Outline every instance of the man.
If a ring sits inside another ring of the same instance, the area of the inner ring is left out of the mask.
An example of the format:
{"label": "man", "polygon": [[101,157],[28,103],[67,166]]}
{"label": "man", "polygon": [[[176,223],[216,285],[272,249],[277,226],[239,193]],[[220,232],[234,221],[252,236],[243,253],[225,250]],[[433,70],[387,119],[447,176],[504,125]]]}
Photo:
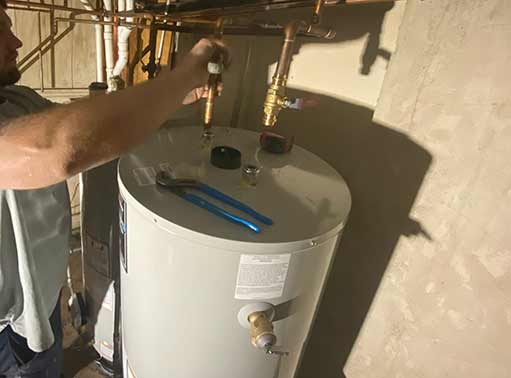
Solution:
{"label": "man", "polygon": [[70,224],[69,199],[64,181],[75,174],[112,160],[141,142],[154,131],[180,107],[186,95],[207,82],[207,62],[216,52],[227,54],[226,48],[218,41],[203,39],[196,45],[175,70],[161,73],[157,79],[121,92],[68,105],[48,108],[50,104],[30,89],[13,85],[19,80],[20,74],[16,67],[17,50],[23,45],[11,31],[11,22],[5,11],[5,0],[0,0],[0,377],[60,377],[61,353],[61,329],[58,299],[65,276],[69,248]]}

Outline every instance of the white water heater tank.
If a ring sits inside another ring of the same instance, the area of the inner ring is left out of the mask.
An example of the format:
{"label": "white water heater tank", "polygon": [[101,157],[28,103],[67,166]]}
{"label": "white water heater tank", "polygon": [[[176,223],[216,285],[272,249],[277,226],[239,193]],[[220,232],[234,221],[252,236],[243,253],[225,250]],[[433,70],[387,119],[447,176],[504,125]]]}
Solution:
{"label": "white water heater tank", "polygon": [[[278,155],[260,149],[259,134],[241,129],[215,128],[212,145],[206,148],[201,140],[202,127],[178,127],[162,130],[141,147],[121,159],[119,167],[121,242],[121,281],[124,376],[142,378],[290,378],[295,375],[311,329],[332,260],[351,207],[350,193],[344,180],[332,167],[315,155],[296,145],[289,153]],[[223,209],[253,222],[261,228],[260,234],[220,217],[186,200],[169,189],[155,184],[155,176],[161,169],[176,178],[195,178],[274,220],[272,225],[266,225],[246,214],[195,189],[185,188],[183,192],[195,194]],[[259,174],[251,177],[253,184],[242,178],[242,168],[222,169],[210,163],[210,150],[216,146],[228,146],[241,152],[241,164],[259,167]],[[269,334],[276,336],[276,343],[260,349],[260,340],[274,340]],[[265,316],[256,319],[253,314]]]}

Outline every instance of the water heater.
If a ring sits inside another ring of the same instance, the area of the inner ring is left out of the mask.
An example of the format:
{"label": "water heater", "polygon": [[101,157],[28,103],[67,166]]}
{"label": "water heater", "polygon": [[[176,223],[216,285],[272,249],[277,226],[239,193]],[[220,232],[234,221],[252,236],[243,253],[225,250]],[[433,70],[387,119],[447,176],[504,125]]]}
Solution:
{"label": "water heater", "polygon": [[[261,149],[259,134],[241,129],[214,128],[214,137],[205,144],[200,127],[176,127],[162,130],[141,147],[121,159],[119,166],[121,249],[121,292],[124,377],[165,378],[290,378],[295,375],[317,310],[328,272],[351,206],[350,193],[344,180],[332,167],[315,155],[297,146],[286,154],[273,154]],[[212,195],[204,187],[227,196],[272,220],[272,225]],[[204,201],[257,226],[258,232],[205,209]],[[163,176],[177,179],[193,179],[201,185],[176,188],[158,185],[155,178]],[[212,150],[228,152],[212,160]],[[200,199],[199,204],[189,198]]]}

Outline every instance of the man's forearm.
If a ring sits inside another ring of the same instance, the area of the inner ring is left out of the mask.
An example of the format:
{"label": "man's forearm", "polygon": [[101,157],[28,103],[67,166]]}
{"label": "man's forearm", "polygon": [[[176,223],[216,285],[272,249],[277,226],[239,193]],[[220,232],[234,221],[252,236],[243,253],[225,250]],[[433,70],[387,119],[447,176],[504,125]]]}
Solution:
{"label": "man's forearm", "polygon": [[143,141],[151,132],[155,130],[180,107],[183,99],[192,88],[200,83],[193,75],[197,73],[191,66],[182,66],[173,71],[162,73],[158,79],[109,95],[56,108],[42,113],[13,120],[0,130],[0,188],[28,189],[46,186],[61,181],[74,174],[113,159],[133,146]]}

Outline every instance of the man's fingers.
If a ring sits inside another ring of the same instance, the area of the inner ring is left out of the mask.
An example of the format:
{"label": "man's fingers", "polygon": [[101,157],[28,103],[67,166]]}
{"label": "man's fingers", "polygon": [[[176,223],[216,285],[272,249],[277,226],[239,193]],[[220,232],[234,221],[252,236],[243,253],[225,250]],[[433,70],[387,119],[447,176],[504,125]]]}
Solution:
{"label": "man's fingers", "polygon": [[222,57],[223,64],[224,68],[228,68],[230,66],[231,62],[231,55],[230,50],[227,46],[223,40],[214,37],[210,37],[206,39],[210,42],[210,47],[212,48],[211,57],[212,58],[216,56],[217,55],[221,55]]}

